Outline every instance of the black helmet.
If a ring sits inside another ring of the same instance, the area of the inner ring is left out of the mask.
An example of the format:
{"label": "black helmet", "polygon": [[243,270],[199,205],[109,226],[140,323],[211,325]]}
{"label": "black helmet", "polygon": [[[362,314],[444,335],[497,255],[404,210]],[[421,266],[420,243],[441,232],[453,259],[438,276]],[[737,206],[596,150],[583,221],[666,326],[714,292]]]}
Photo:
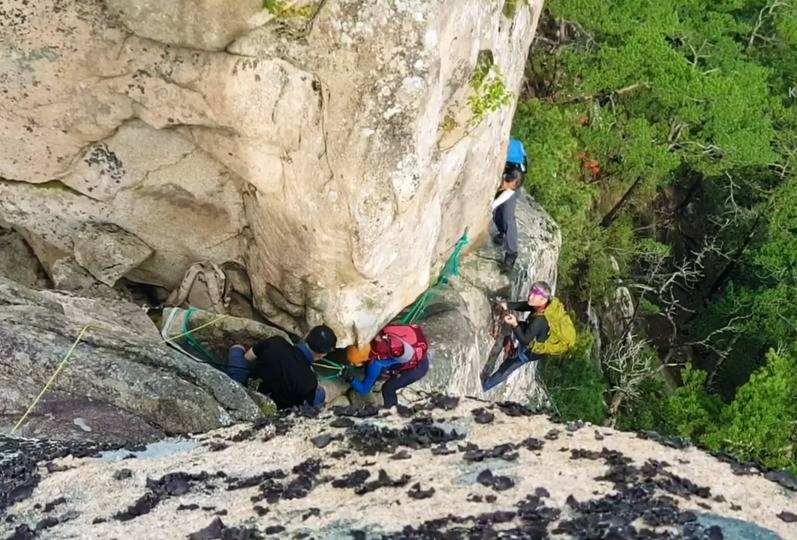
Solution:
{"label": "black helmet", "polygon": [[325,325],[320,325],[312,328],[308,334],[305,341],[311,350],[319,354],[327,354],[335,350],[337,338],[333,330]]}

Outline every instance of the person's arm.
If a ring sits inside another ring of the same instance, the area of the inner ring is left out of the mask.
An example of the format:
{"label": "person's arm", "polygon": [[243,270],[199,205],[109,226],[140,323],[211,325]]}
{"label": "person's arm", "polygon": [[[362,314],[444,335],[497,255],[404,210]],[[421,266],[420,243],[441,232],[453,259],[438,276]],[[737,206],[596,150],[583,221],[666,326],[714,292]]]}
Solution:
{"label": "person's arm", "polygon": [[513,328],[513,333],[522,347],[528,347],[535,337],[531,331],[530,327],[531,326],[524,322],[520,322],[517,326]]}
{"label": "person's arm", "polygon": [[351,384],[352,388],[358,393],[362,395],[368,394],[373,388],[377,380],[383,371],[391,367],[403,363],[399,358],[385,358],[387,359],[373,360],[367,365],[366,370],[365,379],[361,380],[353,376]]}
{"label": "person's arm", "polygon": [[527,301],[519,301],[517,302],[507,302],[507,306],[510,311],[527,312],[533,311],[535,309],[529,305]]}
{"label": "person's arm", "polygon": [[354,377],[351,382],[351,386],[359,395],[365,395],[371,392],[375,383],[382,371],[382,363],[377,360],[369,362],[366,368],[365,378],[361,380],[360,378]]}
{"label": "person's arm", "polygon": [[510,198],[514,195],[514,192],[510,190],[507,190],[500,193],[494,200],[491,205],[491,210],[493,211],[500,206],[505,205]]}

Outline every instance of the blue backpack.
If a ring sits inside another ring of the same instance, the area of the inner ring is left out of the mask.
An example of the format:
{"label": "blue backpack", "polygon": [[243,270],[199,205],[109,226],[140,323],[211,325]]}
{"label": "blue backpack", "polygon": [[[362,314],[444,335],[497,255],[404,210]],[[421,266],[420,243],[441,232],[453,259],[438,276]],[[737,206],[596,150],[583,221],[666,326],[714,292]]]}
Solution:
{"label": "blue backpack", "polygon": [[513,168],[516,168],[525,173],[527,169],[527,155],[523,143],[518,139],[514,138],[510,138],[508,153],[506,163],[506,170]]}

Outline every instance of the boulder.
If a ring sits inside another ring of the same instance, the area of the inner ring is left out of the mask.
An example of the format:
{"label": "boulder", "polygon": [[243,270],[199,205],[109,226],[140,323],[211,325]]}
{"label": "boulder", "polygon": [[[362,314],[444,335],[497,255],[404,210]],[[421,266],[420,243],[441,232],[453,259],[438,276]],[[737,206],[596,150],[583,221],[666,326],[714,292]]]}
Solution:
{"label": "boulder", "polygon": [[99,281],[111,287],[122,277],[145,261],[153,252],[143,241],[119,227],[111,223],[104,223],[86,222],[74,246],[75,260]]}
{"label": "boulder", "polygon": [[154,253],[125,273],[127,279],[174,290],[192,264],[202,261],[242,264],[250,277],[254,304],[264,316],[297,333],[324,320],[336,330],[343,344],[366,340],[426,288],[465,227],[475,236],[485,230],[490,201],[503,164],[514,104],[477,118],[468,102],[491,99],[475,83],[474,73],[486,71],[510,95],[519,90],[529,48],[542,8],[542,0],[512,3],[512,9],[485,0],[273,2],[247,1],[175,0],[164,1],[96,0],[60,3],[7,0],[0,11],[0,53],[4,76],[0,82],[0,219],[45,241],[50,248],[71,255],[87,223],[112,223],[139,239]]}
{"label": "boulder", "polygon": [[131,439],[204,431],[236,422],[255,419],[261,411],[241,387],[211,366],[197,362],[164,345],[155,326],[142,310],[135,305],[117,300],[94,300],[54,291],[36,291],[0,277],[0,409],[7,412],[0,417],[1,429],[9,429],[33,400],[67,354],[83,328],[89,326],[39,408],[22,428],[21,434],[33,433],[43,437],[74,437],[95,440],[116,440],[125,435],[119,426],[130,424]]}

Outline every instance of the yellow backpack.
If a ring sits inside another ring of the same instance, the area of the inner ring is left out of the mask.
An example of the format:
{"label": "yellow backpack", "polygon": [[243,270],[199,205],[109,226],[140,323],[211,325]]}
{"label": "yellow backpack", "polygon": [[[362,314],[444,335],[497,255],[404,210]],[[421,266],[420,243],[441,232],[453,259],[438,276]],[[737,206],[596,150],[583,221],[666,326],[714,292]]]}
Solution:
{"label": "yellow backpack", "polygon": [[560,355],[568,351],[575,345],[576,339],[576,330],[572,320],[565,310],[564,305],[557,298],[553,298],[550,303],[541,316],[545,317],[549,325],[549,336],[545,341],[532,344],[531,351],[537,354],[550,355]]}

